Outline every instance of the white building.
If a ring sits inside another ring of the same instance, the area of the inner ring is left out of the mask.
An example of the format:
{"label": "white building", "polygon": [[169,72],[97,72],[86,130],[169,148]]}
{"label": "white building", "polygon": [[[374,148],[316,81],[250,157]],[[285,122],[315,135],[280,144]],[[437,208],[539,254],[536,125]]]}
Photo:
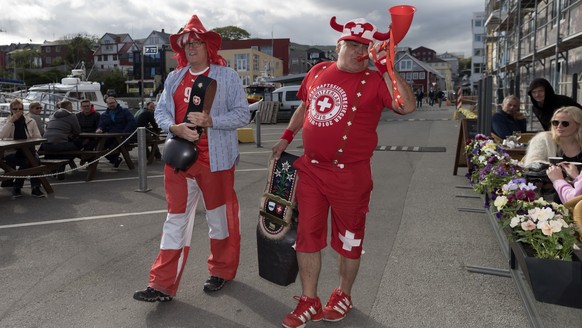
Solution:
{"label": "white building", "polygon": [[471,76],[472,94],[477,92],[478,81],[483,77],[485,58],[485,42],[486,36],[484,23],[485,21],[485,12],[474,12],[471,23],[472,27],[472,51]]}

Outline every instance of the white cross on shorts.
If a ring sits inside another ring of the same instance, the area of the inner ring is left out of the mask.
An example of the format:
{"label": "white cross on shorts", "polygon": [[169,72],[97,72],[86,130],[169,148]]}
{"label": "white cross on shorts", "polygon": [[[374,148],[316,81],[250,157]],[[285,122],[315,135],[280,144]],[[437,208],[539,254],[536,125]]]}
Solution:
{"label": "white cross on shorts", "polygon": [[345,236],[340,233],[339,234],[339,239],[343,242],[343,246],[342,249],[349,251],[351,251],[353,247],[355,247],[360,246],[361,242],[361,239],[355,239],[355,234],[352,232],[346,230]]}

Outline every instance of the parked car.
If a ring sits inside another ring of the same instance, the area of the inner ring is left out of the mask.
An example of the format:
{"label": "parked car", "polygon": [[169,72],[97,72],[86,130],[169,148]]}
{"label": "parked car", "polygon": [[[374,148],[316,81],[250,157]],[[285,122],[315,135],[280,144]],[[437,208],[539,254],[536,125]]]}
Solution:
{"label": "parked car", "polygon": [[280,105],[277,117],[277,121],[288,121],[299,106],[301,104],[301,100],[297,97],[297,93],[299,89],[300,85],[293,85],[291,86],[285,86],[277,89],[273,91],[272,96],[273,101],[276,101],[280,103]]}

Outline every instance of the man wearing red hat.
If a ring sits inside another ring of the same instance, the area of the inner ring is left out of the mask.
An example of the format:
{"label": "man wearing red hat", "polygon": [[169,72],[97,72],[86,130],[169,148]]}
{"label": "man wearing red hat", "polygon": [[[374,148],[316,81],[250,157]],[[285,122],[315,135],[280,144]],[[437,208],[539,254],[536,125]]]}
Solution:
{"label": "man wearing red hat", "polygon": [[[198,154],[196,161],[183,171],[166,164],[164,181],[169,213],[164,224],[159,254],[152,267],[147,289],[134,293],[134,299],[147,302],[170,301],[176,294],[189,252],[197,202],[203,197],[210,238],[210,255],[208,259],[209,278],[204,285],[205,292],[219,291],[229,280],[235,279],[240,257],[239,205],[234,188],[234,169],[239,157],[238,142],[236,129],[246,125],[250,118],[245,92],[236,71],[226,67],[226,61],[218,53],[222,40],[218,33],[206,30],[195,14],[185,27],[176,34],[170,36],[170,43],[178,61],[178,66],[166,79],[163,92],[155,110],[155,118],[160,128],[168,132],[168,140],[175,136],[197,144]],[[190,111],[192,104],[199,105],[210,98],[197,90],[203,85],[201,81],[216,81],[216,90],[209,112]],[[173,155],[164,153],[164,157]]]}
{"label": "man wearing red hat", "polygon": [[[408,84],[395,72],[397,88],[400,93],[401,107],[395,100],[397,93],[388,77],[387,68],[382,58],[376,64],[380,72],[368,69],[369,51],[380,51],[380,43],[374,45],[374,39],[387,40],[389,33],[379,33],[374,25],[363,19],[352,20],[343,26],[335,23],[335,16],[331,22],[332,26],[342,33],[336,47],[338,62],[322,62],[312,68],[304,79],[298,93],[302,102],[292,117],[287,129],[273,149],[274,158],[278,158],[291,142],[295,134],[302,128],[304,153],[294,164],[299,176],[297,184],[298,224],[296,248],[303,291],[296,308],[284,318],[282,325],[287,328],[304,327],[308,321],[338,321],[343,319],[352,308],[351,290],[359,268],[364,236],[366,214],[372,189],[371,158],[378,141],[376,130],[383,108],[389,108],[400,114],[412,113],[415,109],[414,95]],[[331,246],[339,255],[339,286],[334,290],[325,306],[321,304],[317,291],[318,280],[321,267],[321,250],[327,246],[328,213],[331,208]]]}

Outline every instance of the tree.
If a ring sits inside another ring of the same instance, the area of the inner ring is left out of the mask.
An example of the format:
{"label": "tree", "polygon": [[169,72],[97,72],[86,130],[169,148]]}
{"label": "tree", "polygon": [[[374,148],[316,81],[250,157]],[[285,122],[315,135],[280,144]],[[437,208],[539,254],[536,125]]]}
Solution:
{"label": "tree", "polygon": [[65,59],[66,63],[72,67],[76,67],[80,66],[80,62],[92,58],[93,50],[98,41],[98,37],[80,33],[73,36],[65,36],[65,40],[69,39],[70,41],[67,46],[68,46],[68,52]]}
{"label": "tree", "polygon": [[245,30],[236,26],[227,26],[225,27],[220,27],[212,29],[212,31],[219,33],[223,39],[224,40],[235,40],[248,39],[251,35]]}

